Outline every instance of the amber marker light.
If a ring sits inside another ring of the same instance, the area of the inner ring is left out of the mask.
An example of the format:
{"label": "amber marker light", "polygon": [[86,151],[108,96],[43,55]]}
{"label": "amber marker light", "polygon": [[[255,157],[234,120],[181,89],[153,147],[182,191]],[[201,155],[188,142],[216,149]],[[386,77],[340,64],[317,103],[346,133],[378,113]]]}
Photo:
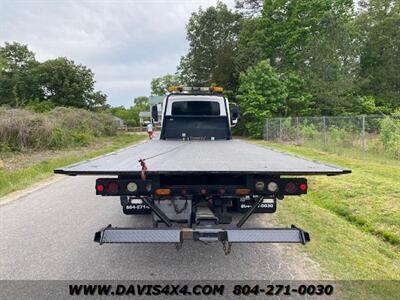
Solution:
{"label": "amber marker light", "polygon": [[170,189],[160,188],[155,190],[155,195],[160,196],[167,196],[171,194],[171,190]]}
{"label": "amber marker light", "polygon": [[244,188],[239,188],[237,189],[236,189],[235,193],[237,194],[235,195],[241,196],[245,196],[250,194],[250,189]]}

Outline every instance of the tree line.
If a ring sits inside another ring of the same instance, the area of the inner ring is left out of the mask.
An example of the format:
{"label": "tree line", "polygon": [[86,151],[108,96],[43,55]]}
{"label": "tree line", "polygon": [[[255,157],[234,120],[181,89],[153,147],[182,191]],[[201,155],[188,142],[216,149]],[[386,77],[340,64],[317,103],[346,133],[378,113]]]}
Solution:
{"label": "tree line", "polygon": [[107,98],[101,91],[95,91],[94,86],[95,82],[94,77],[94,73],[88,68],[64,57],[48,60],[41,63],[37,61],[33,52],[29,50],[27,46],[16,42],[6,44],[0,47],[0,105],[7,105],[13,107],[19,107],[32,106],[39,109],[47,110],[56,106],[75,107],[89,109],[93,109],[105,106]]}
{"label": "tree line", "polygon": [[182,57],[178,64],[176,74],[153,79],[152,84],[152,93],[157,94],[164,93],[166,84],[206,85],[220,85],[226,88],[230,99],[239,103],[242,113],[243,133],[261,129],[263,120],[268,117],[306,116],[317,115],[390,114],[400,107],[400,0],[371,0],[367,1],[337,0],[236,0],[235,10],[231,10],[222,2],[205,9],[201,8],[191,16],[186,27],[189,46],[188,53]]}

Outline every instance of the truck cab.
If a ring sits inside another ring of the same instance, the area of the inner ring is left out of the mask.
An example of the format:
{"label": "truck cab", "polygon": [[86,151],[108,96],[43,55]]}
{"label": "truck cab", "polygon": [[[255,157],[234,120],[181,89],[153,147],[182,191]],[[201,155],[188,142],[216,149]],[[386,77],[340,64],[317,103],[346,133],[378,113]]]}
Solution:
{"label": "truck cab", "polygon": [[[223,90],[214,88],[209,88],[208,93],[199,89],[196,94],[196,90],[170,89],[171,91],[164,100],[161,121],[162,127],[160,139],[167,140],[181,139],[182,140],[227,140],[232,139],[231,128],[238,122],[238,111],[236,105],[230,106],[229,102],[220,91]],[[154,108],[153,118],[157,121],[158,117],[156,113],[156,108]]]}

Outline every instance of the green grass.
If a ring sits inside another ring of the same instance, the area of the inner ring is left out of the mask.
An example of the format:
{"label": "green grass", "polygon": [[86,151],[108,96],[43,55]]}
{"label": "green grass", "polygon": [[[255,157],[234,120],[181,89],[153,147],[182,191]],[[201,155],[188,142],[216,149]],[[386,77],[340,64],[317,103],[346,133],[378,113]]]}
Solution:
{"label": "green grass", "polygon": [[[303,141],[302,146],[312,149],[317,149],[320,151],[336,154],[341,157],[345,157],[354,159],[369,160],[376,162],[385,164],[390,163],[399,164],[399,161],[394,158],[389,152],[382,148],[375,148],[371,146],[375,144],[379,146],[378,140],[371,140],[366,141],[367,146],[367,150],[363,151],[361,144],[361,142],[354,142],[358,146],[354,147],[350,145],[344,145],[336,144],[330,141],[325,144],[320,140],[307,140]],[[378,156],[379,150],[380,154]],[[354,138],[357,139],[357,137]]]}
{"label": "green grass", "polygon": [[14,171],[8,171],[0,170],[0,197],[14,191],[26,188],[39,181],[48,178],[53,175],[53,169],[64,166],[105,154],[143,140],[146,136],[135,134],[122,134],[112,137],[100,138],[100,142],[107,142],[108,145],[100,149],[90,151],[83,155],[73,154],[69,154],[67,152],[59,157],[47,160],[43,160],[21,169]]}
{"label": "green grass", "polygon": [[276,222],[284,225],[295,224],[307,230],[311,235],[312,242],[302,249],[319,262],[323,269],[332,274],[336,279],[345,280],[377,280],[400,279],[400,163],[390,160],[377,162],[370,160],[360,160],[340,157],[336,155],[307,148],[262,142],[257,142],[258,144],[301,156],[352,169],[353,173],[334,177],[319,176],[309,177],[309,191],[307,195],[302,197],[287,197],[279,204],[278,211],[273,217]]}

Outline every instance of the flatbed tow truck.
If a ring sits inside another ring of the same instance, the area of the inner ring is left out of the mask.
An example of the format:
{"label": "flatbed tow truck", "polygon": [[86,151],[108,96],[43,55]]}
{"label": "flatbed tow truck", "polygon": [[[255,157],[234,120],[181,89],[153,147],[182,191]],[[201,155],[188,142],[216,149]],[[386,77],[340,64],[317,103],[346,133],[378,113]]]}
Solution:
{"label": "flatbed tow truck", "polygon": [[[95,233],[94,241],[101,244],[110,243],[175,243],[178,250],[185,239],[206,242],[222,242],[225,253],[229,255],[232,243],[299,243],[306,244],[310,240],[309,233],[293,225],[289,228],[243,228],[244,224],[253,213],[274,213],[277,208],[277,201],[287,196],[300,196],[307,193],[308,187],[306,178],[298,176],[319,175],[335,176],[352,172],[335,166],[312,161],[259,146],[240,140],[232,140],[231,127],[238,122],[238,111],[236,106],[230,104],[223,94],[223,89],[219,87],[201,88],[179,86],[170,87],[163,104],[160,138],[136,145],[110,154],[55,170],[57,174],[106,176],[97,179],[95,187],[97,196],[119,196],[124,214],[149,214],[153,222],[153,228],[123,228],[108,226]],[[158,114],[157,107],[152,107],[152,119],[158,123]],[[232,214],[240,214],[240,220],[234,225]]]}

